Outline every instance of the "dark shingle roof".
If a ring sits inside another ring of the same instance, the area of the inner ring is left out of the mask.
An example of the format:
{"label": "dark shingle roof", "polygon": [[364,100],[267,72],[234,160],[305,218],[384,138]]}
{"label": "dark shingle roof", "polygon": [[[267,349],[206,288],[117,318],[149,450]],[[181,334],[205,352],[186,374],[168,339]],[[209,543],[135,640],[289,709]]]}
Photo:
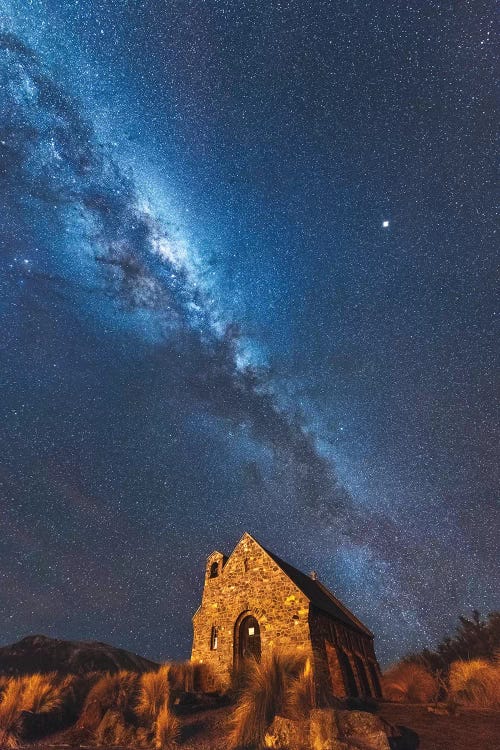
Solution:
{"label": "dark shingle roof", "polygon": [[343,603],[339,600],[319,581],[312,578],[278,557],[262,546],[264,550],[302,592],[309,600],[313,606],[331,615],[338,620],[363,633],[373,638],[371,631],[357,618],[353,615]]}

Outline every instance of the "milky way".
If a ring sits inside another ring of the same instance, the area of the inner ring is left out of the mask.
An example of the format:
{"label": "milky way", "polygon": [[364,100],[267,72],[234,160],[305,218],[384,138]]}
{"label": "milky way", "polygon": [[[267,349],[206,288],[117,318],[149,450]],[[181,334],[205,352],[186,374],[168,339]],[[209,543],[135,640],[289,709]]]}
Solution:
{"label": "milky way", "polygon": [[0,141],[2,373],[2,459],[0,475],[2,526],[0,605],[6,642],[31,632],[109,641],[155,658],[187,656],[205,556],[215,547],[229,551],[245,529],[298,567],[313,569],[376,631],[378,651],[384,661],[439,638],[462,612],[497,607],[498,579],[493,575],[498,527],[497,436],[495,422],[495,284],[492,199],[491,12],[413,10],[404,3],[390,19],[371,3],[362,18],[317,2],[266,13],[262,5],[173,4],[167,9],[160,2],[68,4],[47,2],[5,5],[0,42]]}

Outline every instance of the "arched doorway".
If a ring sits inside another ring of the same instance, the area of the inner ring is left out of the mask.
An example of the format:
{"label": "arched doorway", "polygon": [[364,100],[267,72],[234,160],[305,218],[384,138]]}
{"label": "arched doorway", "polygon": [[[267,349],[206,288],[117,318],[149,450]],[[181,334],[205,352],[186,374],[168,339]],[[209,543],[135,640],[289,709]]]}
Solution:
{"label": "arched doorway", "polygon": [[237,663],[241,663],[243,659],[253,658],[260,662],[261,654],[261,640],[259,623],[253,615],[249,614],[243,617],[236,625],[235,630],[235,655]]}

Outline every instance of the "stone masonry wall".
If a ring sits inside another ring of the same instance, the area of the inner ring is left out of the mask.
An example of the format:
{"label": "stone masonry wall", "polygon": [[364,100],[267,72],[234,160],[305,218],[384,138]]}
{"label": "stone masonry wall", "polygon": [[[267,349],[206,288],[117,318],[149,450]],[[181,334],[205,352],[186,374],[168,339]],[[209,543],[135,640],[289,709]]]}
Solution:
{"label": "stone masonry wall", "polygon": [[[220,552],[212,553],[207,562],[202,603],[193,618],[194,635],[191,660],[207,664],[215,677],[215,687],[226,687],[229,683],[231,671],[233,667],[235,626],[244,613],[255,615],[260,627],[261,647],[262,655],[279,647],[299,648],[311,654],[308,617],[309,613],[309,601],[272,559],[249,534],[245,534],[227,561]],[[211,648],[211,633],[213,627],[217,628],[217,649]],[[215,562],[218,566],[218,576],[211,577]]]}
{"label": "stone masonry wall", "polygon": [[379,683],[380,671],[375,655],[372,638],[332,618],[325,613],[315,608],[311,608],[309,619],[312,644],[315,653],[323,660],[329,674],[333,693],[337,697],[345,697],[348,692],[340,662],[341,652],[345,654],[350,664],[359,695],[367,694],[360,676],[357,660],[362,663],[365,670],[371,696],[377,696],[379,692],[379,684],[375,684],[375,678]]}

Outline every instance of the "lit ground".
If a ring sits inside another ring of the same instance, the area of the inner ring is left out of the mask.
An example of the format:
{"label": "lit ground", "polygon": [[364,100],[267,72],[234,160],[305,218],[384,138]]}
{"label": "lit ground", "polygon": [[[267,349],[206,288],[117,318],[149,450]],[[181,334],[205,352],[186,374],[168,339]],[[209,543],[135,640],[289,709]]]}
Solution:
{"label": "lit ground", "polygon": [[[419,743],[418,750],[500,750],[500,712],[462,709],[457,716],[442,716],[429,713],[426,706],[416,705],[382,704],[379,715],[394,725],[400,725],[410,728],[419,735]],[[227,744],[225,728],[230,718],[231,708],[226,707],[197,713],[182,718],[183,731],[180,746],[183,750],[226,750]],[[62,744],[57,745],[49,739],[44,743],[39,743],[34,746],[39,750],[61,750],[69,746]],[[109,748],[95,748],[91,750],[109,750]],[[79,745],[81,748],[90,746]]]}

